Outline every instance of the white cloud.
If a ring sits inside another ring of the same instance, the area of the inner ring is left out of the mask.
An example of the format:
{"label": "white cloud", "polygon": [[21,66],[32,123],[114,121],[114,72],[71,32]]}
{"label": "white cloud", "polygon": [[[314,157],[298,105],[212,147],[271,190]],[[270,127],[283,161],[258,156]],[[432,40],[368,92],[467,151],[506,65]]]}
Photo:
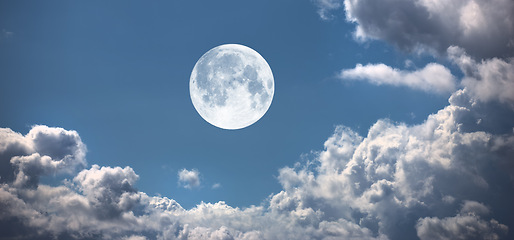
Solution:
{"label": "white cloud", "polygon": [[393,68],[384,64],[368,64],[364,66],[358,63],[355,68],[342,70],[338,77],[344,80],[356,80],[367,81],[376,85],[382,85],[405,86],[413,89],[422,90],[428,92],[449,93],[455,90],[455,78],[447,68],[437,63],[431,63],[419,70],[409,71],[401,70]]}
{"label": "white cloud", "polygon": [[222,185],[220,183],[217,183],[213,184],[211,188],[213,189],[217,189],[221,187]]}
{"label": "white cloud", "polygon": [[319,9],[320,17],[330,16],[335,11],[342,11],[343,6],[348,21],[356,23],[355,35],[359,40],[374,39],[379,39],[387,41],[407,51],[422,51],[437,52],[444,54],[447,48],[453,45],[460,46],[472,56],[480,58],[503,57],[513,56],[514,50],[514,2],[510,0],[460,0],[456,1],[436,0],[410,0],[406,1],[388,0],[333,0],[329,1],[315,1]]}
{"label": "white cloud", "polygon": [[194,169],[190,171],[186,169],[183,169],[178,172],[178,176],[179,184],[180,184],[185,188],[190,189],[195,188],[200,186],[200,174],[198,170]]}
{"label": "white cloud", "polygon": [[465,51],[461,48],[453,46],[448,49],[448,54],[451,60],[458,65],[465,75],[461,84],[476,98],[483,101],[489,101],[494,100],[508,104],[514,109],[514,58],[501,59],[495,58],[484,60],[478,62],[464,52]]}
{"label": "white cloud", "polygon": [[[478,62],[466,53],[462,48],[456,46],[452,46],[447,49],[449,59],[454,63],[458,65],[464,76],[461,80],[460,84],[473,99],[486,102],[495,101],[508,105],[514,109],[514,58],[508,58],[504,59],[494,58],[483,60]],[[377,85],[405,86],[413,89],[422,90],[427,92],[446,93],[454,91],[456,87],[456,79],[452,74],[448,68],[436,63],[431,63],[427,65],[422,69],[410,71],[393,68],[381,63],[379,64],[369,64],[365,65],[357,64],[355,68],[351,69],[344,69],[339,73],[338,77],[345,81],[365,81]]]}

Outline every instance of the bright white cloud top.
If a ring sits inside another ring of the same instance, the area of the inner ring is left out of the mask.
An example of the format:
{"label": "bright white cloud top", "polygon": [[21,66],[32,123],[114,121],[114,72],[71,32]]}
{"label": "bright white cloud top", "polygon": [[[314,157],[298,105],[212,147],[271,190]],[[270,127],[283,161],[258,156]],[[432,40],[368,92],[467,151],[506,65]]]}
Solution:
{"label": "bright white cloud top", "polygon": [[226,44],[214,48],[210,50],[201,57],[195,65],[190,78],[190,93],[193,104],[198,113],[208,122],[217,127],[225,129],[240,129],[251,125],[257,121],[266,113],[270,106],[274,95],[274,81],[272,72],[268,64],[262,56],[251,48],[237,44]]}

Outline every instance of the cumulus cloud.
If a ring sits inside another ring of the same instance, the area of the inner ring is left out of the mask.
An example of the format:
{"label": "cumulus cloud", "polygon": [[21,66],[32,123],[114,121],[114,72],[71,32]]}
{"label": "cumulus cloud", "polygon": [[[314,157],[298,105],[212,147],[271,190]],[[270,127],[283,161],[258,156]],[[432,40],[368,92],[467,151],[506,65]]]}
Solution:
{"label": "cumulus cloud", "polygon": [[[285,168],[280,171],[279,179],[284,188],[283,196],[276,206],[283,206],[290,211],[296,207],[318,209],[327,218],[333,217],[351,220],[391,239],[411,239],[423,233],[415,233],[416,229],[411,227],[419,220],[426,218],[425,214],[451,219],[461,204],[470,201],[486,202],[496,212],[483,221],[498,222],[497,218],[512,222],[505,212],[514,211],[507,202],[500,201],[496,202],[488,197],[492,194],[500,194],[502,198],[514,200],[512,179],[514,171],[512,164],[512,132],[506,132],[507,135],[494,135],[481,131],[466,132],[462,120],[469,118],[475,109],[465,107],[470,99],[464,91],[458,91],[450,100],[454,103],[430,117],[423,124],[412,126],[381,120],[372,126],[365,138],[359,137],[346,127],[338,127],[333,135],[325,144],[326,150],[320,153],[315,165],[298,168]],[[507,225],[500,225],[500,233],[507,229]],[[496,192],[500,188],[504,190]]]}
{"label": "cumulus cloud", "polygon": [[191,170],[183,169],[178,172],[178,176],[179,184],[185,188],[190,189],[195,188],[200,186],[200,174],[198,170],[195,169]]}
{"label": "cumulus cloud", "polygon": [[141,196],[133,186],[138,178],[138,175],[129,167],[122,168],[118,167],[113,168],[109,167],[100,167],[97,165],[93,165],[91,169],[82,171],[72,180],[77,184],[79,189],[88,200],[90,207],[98,209],[97,213],[101,215],[97,217],[104,219],[109,219],[120,216],[124,212],[133,208],[140,200]]}
{"label": "cumulus cloud", "polygon": [[455,90],[455,78],[447,68],[437,63],[430,63],[422,69],[411,71],[400,70],[383,64],[368,64],[364,66],[358,63],[354,69],[345,69],[340,72],[339,77],[344,80],[354,80],[367,81],[376,85],[382,85],[405,86],[414,89],[428,92],[445,93],[449,93]]}
{"label": "cumulus cloud", "polygon": [[39,177],[43,175],[51,175],[59,173],[71,173],[78,167],[85,166],[86,162],[85,158],[86,148],[76,131],[70,131],[59,128],[52,128],[45,126],[37,125],[32,128],[28,134],[24,136],[9,129],[0,129],[0,150],[1,182],[8,182],[14,181],[16,186],[24,186],[35,187],[39,181]]}
{"label": "cumulus cloud", "polygon": [[[95,165],[81,171],[61,186],[49,186],[36,182],[32,188],[17,184],[15,178],[0,184],[0,234],[8,238],[88,239],[92,238],[115,239],[377,239],[459,239],[456,237],[494,239],[511,238],[514,221],[512,217],[514,196],[514,144],[513,121],[508,121],[503,129],[492,132],[487,129],[505,115],[491,113],[490,102],[476,102],[469,90],[459,90],[452,95],[448,106],[427,118],[423,123],[411,126],[386,120],[378,120],[369,130],[367,136],[361,136],[349,128],[339,125],[324,144],[324,149],[316,153],[309,161],[280,169],[278,178],[283,190],[270,196],[262,205],[243,208],[232,207],[223,202],[199,204],[191,209],[185,209],[176,201],[168,197],[149,196],[134,187],[138,176],[131,167],[102,167]],[[1,129],[0,154],[14,158],[36,154],[54,159],[77,152],[77,144],[63,144],[72,147],[67,151],[57,151],[57,145],[71,141],[58,141],[35,148],[31,133],[24,136],[9,129]],[[179,172],[179,181],[191,187],[200,185],[198,171],[184,169]],[[73,131],[49,128],[66,136],[75,136]],[[491,120],[478,124],[477,119],[486,116]],[[46,163],[37,163],[40,168],[47,168]]]}
{"label": "cumulus cloud", "polygon": [[344,10],[348,21],[356,23],[355,35],[359,40],[374,39],[379,39],[387,41],[397,46],[401,49],[409,51],[429,51],[444,54],[447,48],[453,45],[460,46],[472,56],[477,58],[508,57],[512,56],[514,52],[514,2],[507,0],[461,0],[457,1],[429,0],[410,0],[406,1],[388,0],[342,0],[324,1],[316,1],[321,17],[330,16],[331,12]]}

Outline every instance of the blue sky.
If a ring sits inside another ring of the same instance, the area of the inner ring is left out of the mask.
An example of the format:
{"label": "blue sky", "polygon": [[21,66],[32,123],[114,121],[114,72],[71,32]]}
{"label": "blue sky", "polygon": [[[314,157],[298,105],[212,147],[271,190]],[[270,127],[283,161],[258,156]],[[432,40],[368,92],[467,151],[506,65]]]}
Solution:
{"label": "blue sky", "polygon": [[[331,150],[325,142],[338,133],[337,126],[344,125],[365,139],[380,119],[386,119],[394,126],[404,126],[409,129],[427,125],[431,116],[455,104],[447,99],[465,94],[481,104],[473,121],[487,123],[468,128],[489,134],[512,136],[513,104],[511,65],[513,30],[501,25],[492,34],[478,22],[467,21],[467,11],[482,9],[483,1],[465,1],[458,6],[462,39],[445,34],[448,28],[439,22],[431,22],[427,29],[420,18],[384,14],[391,8],[406,13],[420,10],[406,3],[397,9],[394,1],[384,1],[383,11],[376,10],[379,3],[369,0],[340,1],[334,0],[305,1],[289,0],[232,1],[0,1],[0,126],[25,135],[36,125],[75,130],[87,148],[85,170],[93,166],[130,167],[139,177],[133,188],[150,196],[165,197],[176,200],[185,210],[192,209],[202,202],[213,203],[224,201],[230,207],[245,209],[252,205],[265,206],[282,191],[290,192],[285,169],[293,168],[300,177],[301,170],[324,164],[319,156]],[[269,63],[275,78],[275,95],[270,108],[263,118],[249,127],[233,131],[216,128],[203,120],[193,107],[189,95],[189,77],[196,61],[209,49],[227,43],[243,44],[259,52]],[[55,187],[73,179],[81,169],[66,173],[56,172],[41,176],[41,184]],[[182,169],[199,171],[200,184],[187,189],[178,179]],[[470,66],[484,72],[494,64],[504,65],[504,80],[493,81],[495,75],[466,73]],[[482,51],[467,37],[482,40],[485,34],[505,44]],[[391,229],[378,224],[367,226],[373,237],[385,236],[395,239]],[[467,201],[476,201],[480,208],[490,203],[482,198],[464,198],[450,212],[464,211]],[[512,218],[493,215],[491,219],[497,219],[512,232]],[[477,13],[486,24],[496,21],[486,9]],[[421,16],[428,11],[446,21],[444,9],[434,10],[427,5]],[[504,85],[487,92],[480,84],[492,78],[490,87],[501,81]],[[437,81],[454,85],[439,91],[429,87]],[[514,18],[508,11],[499,13],[507,23]],[[363,72],[348,73],[358,64],[365,66]],[[494,6],[513,6],[508,1],[496,0]],[[506,175],[513,176],[512,163],[507,161]],[[387,17],[393,18],[400,24],[389,27]],[[431,62],[437,69],[420,73]],[[421,228],[409,236],[425,237]],[[443,214],[429,214],[422,217],[450,217]],[[505,152],[513,150],[506,139]],[[385,64],[381,71],[370,67]],[[77,191],[88,196],[84,186]],[[323,175],[318,168],[312,175]],[[226,225],[232,234],[237,230]],[[359,26],[364,33],[358,35]]]}
{"label": "blue sky", "polygon": [[[185,206],[191,207],[202,201],[210,202],[223,200],[238,206],[257,204],[280,187],[275,178],[280,167],[294,164],[302,154],[321,149],[323,141],[331,134],[335,125],[343,124],[364,133],[379,117],[411,123],[421,122],[425,116],[446,105],[448,96],[411,92],[396,88],[380,88],[358,83],[345,84],[334,77],[340,69],[353,67],[358,62],[382,62],[402,68],[408,56],[396,53],[393,48],[382,43],[359,44],[352,39],[353,24],[343,21],[343,15],[331,22],[322,21],[317,14],[315,5],[307,1],[297,3],[293,1],[264,1],[244,3],[233,1],[214,3],[185,1],[145,3],[139,1],[74,3],[64,2],[22,2],[4,3],[1,28],[14,34],[2,43],[1,67],[2,77],[1,125],[26,133],[34,123],[77,130],[88,147],[87,159],[90,164],[134,167],[141,177],[137,187],[144,191],[176,198]],[[197,114],[189,98],[189,77],[194,65],[201,55],[211,48],[226,43],[240,43],[251,47],[265,57],[273,71],[277,87],[272,105],[266,115],[250,128],[237,131],[225,131],[212,127]],[[203,175],[204,188],[197,191],[185,191],[177,186],[177,170],[197,168]],[[210,191],[211,184],[220,183],[222,188]],[[414,61],[423,63],[424,59],[415,57]],[[25,96],[13,103],[20,96]]]}

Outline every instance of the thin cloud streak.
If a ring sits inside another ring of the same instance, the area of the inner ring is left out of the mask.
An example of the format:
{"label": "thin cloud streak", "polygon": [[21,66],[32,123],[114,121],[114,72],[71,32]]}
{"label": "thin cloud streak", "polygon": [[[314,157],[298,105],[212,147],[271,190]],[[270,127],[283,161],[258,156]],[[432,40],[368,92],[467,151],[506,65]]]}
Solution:
{"label": "thin cloud streak", "polygon": [[404,86],[417,90],[421,90],[426,92],[445,93],[450,93],[454,91],[456,87],[455,78],[447,68],[437,63],[430,63],[422,69],[412,71],[400,70],[381,63],[379,64],[369,64],[365,65],[357,64],[355,68],[351,69],[343,69],[338,76],[340,79],[347,81],[366,81],[376,85],[381,85]]}

